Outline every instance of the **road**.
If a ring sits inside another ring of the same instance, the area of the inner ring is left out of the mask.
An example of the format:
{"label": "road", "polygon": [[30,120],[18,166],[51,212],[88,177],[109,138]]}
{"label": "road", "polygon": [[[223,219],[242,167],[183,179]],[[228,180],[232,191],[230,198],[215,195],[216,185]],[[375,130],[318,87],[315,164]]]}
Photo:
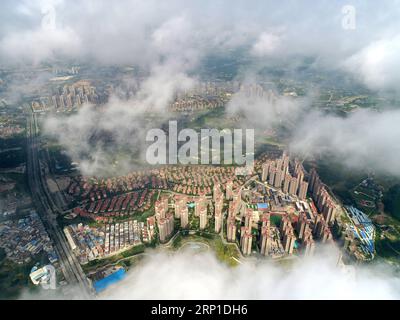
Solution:
{"label": "road", "polygon": [[47,188],[40,163],[38,152],[38,141],[37,137],[38,131],[37,123],[35,114],[31,113],[27,119],[27,174],[33,200],[37,208],[42,221],[49,235],[55,244],[55,248],[59,258],[60,266],[66,280],[69,284],[78,288],[83,298],[88,298],[92,295],[93,291],[90,281],[84,273],[77,259],[71,250],[67,242],[65,235],[58,225],[56,218],[62,212],[55,204]]}

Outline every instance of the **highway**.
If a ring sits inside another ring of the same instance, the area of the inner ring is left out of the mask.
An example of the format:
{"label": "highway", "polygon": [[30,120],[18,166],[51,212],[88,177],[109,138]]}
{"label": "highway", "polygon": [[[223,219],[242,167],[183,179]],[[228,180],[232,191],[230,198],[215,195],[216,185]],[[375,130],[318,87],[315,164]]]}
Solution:
{"label": "highway", "polygon": [[27,174],[32,197],[42,221],[50,237],[53,241],[57,252],[61,269],[68,284],[79,289],[82,298],[90,298],[94,292],[89,279],[85,275],[77,259],[71,250],[63,232],[59,227],[56,218],[62,212],[55,204],[47,188],[40,163],[38,152],[38,142],[37,138],[38,130],[36,118],[35,114],[31,112],[27,119]]}

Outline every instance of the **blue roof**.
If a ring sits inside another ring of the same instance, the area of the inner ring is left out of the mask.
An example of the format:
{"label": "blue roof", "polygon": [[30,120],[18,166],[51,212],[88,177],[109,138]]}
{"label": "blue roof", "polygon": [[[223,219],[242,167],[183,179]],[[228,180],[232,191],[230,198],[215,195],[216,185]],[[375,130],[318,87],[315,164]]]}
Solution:
{"label": "blue roof", "polygon": [[258,203],[257,205],[258,209],[268,209],[269,206],[268,203]]}
{"label": "blue roof", "polygon": [[96,291],[96,292],[100,292],[104,290],[109,286],[121,280],[125,277],[125,270],[122,268],[112,274],[102,279],[95,282],[94,283],[93,285]]}

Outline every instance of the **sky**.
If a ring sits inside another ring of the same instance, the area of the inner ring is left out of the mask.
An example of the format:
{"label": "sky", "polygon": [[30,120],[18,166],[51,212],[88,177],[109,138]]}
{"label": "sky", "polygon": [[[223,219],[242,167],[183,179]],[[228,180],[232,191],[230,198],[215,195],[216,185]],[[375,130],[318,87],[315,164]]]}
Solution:
{"label": "sky", "polygon": [[[137,94],[125,101],[113,96],[100,115],[88,105],[69,118],[48,117],[43,131],[56,138],[74,160],[81,162],[82,173],[89,175],[97,174],[109,166],[103,146],[91,144],[93,132],[110,131],[115,135],[116,143],[140,148],[147,125],[142,121],[148,106],[163,115],[175,92],[193,87],[199,81],[196,72],[206,57],[214,52],[223,53],[239,49],[260,68],[280,63],[296,66],[298,60],[304,57],[313,57],[313,67],[323,70],[344,72],[377,95],[389,93],[399,97],[400,69],[400,1],[317,1],[234,1],[222,0],[190,1],[122,0],[114,3],[104,0],[56,0],[20,1],[2,0],[0,4],[0,66],[7,68],[24,65],[37,65],[50,61],[88,61],[102,65],[137,65],[147,70],[150,75],[140,86]],[[111,298],[127,297],[144,298],[155,292],[162,298],[195,297],[225,297],[226,292],[231,292],[231,298],[328,297],[399,298],[398,279],[391,278],[379,268],[361,271],[359,280],[347,282],[333,266],[320,260],[308,268],[307,262],[287,274],[269,264],[253,266],[247,265],[233,271],[222,266],[210,255],[188,259],[183,254],[171,257],[159,256],[149,260],[137,273],[129,275],[129,281],[106,297]],[[310,90],[303,99],[280,97],[273,102],[247,99],[238,93],[227,106],[228,112],[243,112],[247,118],[255,118],[252,125],[258,128],[267,128],[287,117],[298,124],[291,134],[289,148],[299,154],[312,155],[324,151],[330,152],[335,159],[352,168],[365,169],[400,177],[400,143],[400,109],[394,105],[386,105],[379,111],[359,110],[344,118],[309,109],[315,94]],[[165,290],[172,281],[177,282],[182,275],[185,280],[176,292]],[[82,155],[91,151],[92,160],[83,160]],[[165,289],[157,290],[159,282],[154,280],[165,281]],[[250,79],[255,70],[242,70]],[[127,283],[133,284],[145,290],[133,290]],[[22,85],[14,84],[15,92],[23,90]],[[318,273],[314,266],[320,266],[324,272]],[[143,282],[150,278],[150,285]],[[267,287],[277,290],[263,290]]]}

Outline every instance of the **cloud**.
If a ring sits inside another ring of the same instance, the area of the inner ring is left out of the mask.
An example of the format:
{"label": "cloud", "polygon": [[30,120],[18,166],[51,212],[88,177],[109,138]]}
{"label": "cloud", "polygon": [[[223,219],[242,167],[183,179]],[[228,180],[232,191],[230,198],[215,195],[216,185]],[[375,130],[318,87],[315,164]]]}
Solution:
{"label": "cloud", "polygon": [[40,95],[43,86],[47,85],[49,79],[54,76],[54,75],[49,72],[45,71],[40,73],[31,73],[27,75],[16,76],[11,78],[4,81],[4,90],[0,94],[1,99],[5,99],[7,103],[11,105],[20,103],[22,99],[27,97]]}
{"label": "cloud", "polygon": [[[362,265],[345,265],[339,262],[340,251],[332,244],[318,244],[313,257],[291,256],[283,264],[266,257],[258,259],[252,258],[244,261],[236,267],[230,267],[218,260],[213,252],[207,252],[195,253],[188,249],[175,252],[158,250],[150,251],[128,271],[125,278],[119,282],[110,286],[92,299],[109,300],[141,300],[145,299],[166,300],[270,300],[279,299],[289,300],[306,299],[338,299],[343,300],[352,299],[359,300],[382,299],[400,299],[400,279],[397,272],[392,266],[378,262]],[[71,286],[64,289],[64,293],[41,290],[33,293],[26,290],[20,295],[19,299],[29,300],[34,299],[56,300],[61,299],[85,299],[77,287]]]}
{"label": "cloud", "polygon": [[239,1],[232,5],[228,0],[194,2],[188,3],[182,0],[172,0],[167,3],[151,0],[145,2],[136,0],[121,0],[116,7],[103,0],[71,1],[21,1],[17,2],[6,0],[0,4],[9,15],[0,20],[0,51],[5,57],[26,58],[24,47],[14,45],[8,48],[8,44],[21,37],[26,45],[32,49],[32,61],[39,61],[51,57],[50,53],[60,51],[64,54],[67,47],[72,57],[87,58],[105,63],[148,63],[158,59],[159,54],[174,52],[180,55],[242,47],[247,47],[250,52],[262,57],[267,53],[276,57],[289,56],[298,54],[316,56],[327,62],[342,61],[375,41],[387,39],[394,30],[398,30],[398,8],[390,1],[382,1],[378,4],[358,2],[354,4],[357,16],[357,23],[354,32],[343,30],[341,21],[343,17],[342,8],[348,1],[333,2],[329,1],[314,2],[305,0],[301,2],[288,0],[281,2],[278,7],[273,1],[254,1],[250,7],[246,1]]}
{"label": "cloud", "polygon": [[13,61],[31,61],[36,64],[47,59],[52,59],[57,55],[61,55],[74,56],[81,44],[79,39],[72,29],[68,28],[63,29],[40,29],[31,31],[27,31],[19,34],[12,34],[2,39],[0,45],[2,48],[2,52]]}
{"label": "cloud", "polygon": [[139,165],[144,150],[145,132],[157,124],[145,123],[143,110],[140,106],[116,99],[112,99],[109,103],[100,110],[92,105],[85,105],[75,114],[68,117],[48,117],[44,125],[44,134],[56,139],[65,149],[73,162],[78,162],[82,175],[96,175],[100,176],[123,175]]}
{"label": "cloud", "polygon": [[393,275],[391,270],[381,266],[359,267],[348,267],[344,269],[337,266],[338,252],[332,248],[316,248],[320,251],[316,256],[309,259],[292,260],[292,265],[284,267],[267,259],[247,262],[235,268],[230,268],[220,263],[212,253],[194,254],[187,252],[183,252],[171,254],[163,253],[156,253],[151,255],[134,267],[123,281],[109,288],[98,297],[102,299],[252,299],[400,299],[400,280]]}
{"label": "cloud", "polygon": [[12,32],[4,36],[0,42],[0,49],[3,55],[13,62],[31,62],[37,64],[48,59],[51,59],[59,55],[63,56],[74,57],[77,53],[81,45],[79,37],[71,27],[57,25],[57,13],[56,8],[62,1],[38,1],[36,7],[23,3],[18,7],[18,11],[27,16],[35,14],[35,9],[39,9],[42,16],[40,26],[30,29],[24,30],[20,32]]}
{"label": "cloud", "polygon": [[[398,90],[399,77],[395,71],[400,67],[399,55],[400,43],[398,14],[400,9],[390,1],[384,1],[378,4],[355,2],[356,16],[356,29],[352,31],[342,29],[342,8],[347,2],[333,3],[327,0],[321,3],[285,1],[277,7],[273,2],[257,1],[250,6],[244,2],[239,2],[233,6],[225,1],[205,2],[200,5],[176,0],[161,4],[157,1],[123,0],[116,6],[110,6],[107,1],[86,1],[78,2],[56,1],[20,1],[16,6],[5,0],[1,5],[8,10],[14,22],[9,18],[1,19],[0,38],[0,54],[2,63],[21,61],[37,63],[63,55],[70,58],[78,58],[106,64],[138,64],[150,74],[140,85],[140,90],[127,102],[113,102],[125,104],[123,108],[115,107],[123,118],[131,119],[131,109],[138,109],[137,105],[151,106],[162,113],[177,90],[184,90],[193,86],[197,82],[196,75],[202,61],[210,53],[240,48],[257,61],[258,67],[283,59],[289,62],[295,61],[297,56],[314,56],[317,65],[334,70],[345,70],[354,75],[371,89],[382,90]],[[298,125],[296,137],[301,136],[292,143],[311,151],[312,147],[330,149],[345,157],[345,162],[351,164],[360,163],[391,172],[397,172],[394,160],[398,154],[393,142],[397,129],[392,126],[391,113],[371,114],[367,116],[359,114],[350,115],[348,120],[309,113],[310,97],[305,98],[275,97],[267,101],[265,97],[249,98],[240,93],[234,96],[227,109],[231,113],[243,112],[251,125],[270,127],[285,122],[294,123],[304,114],[318,122],[309,124],[306,116]],[[74,131],[79,129],[76,124],[82,123],[83,137],[97,126],[92,121],[96,116],[83,111],[77,114],[87,119],[75,118]],[[121,129],[127,132],[137,123],[133,120],[129,123],[111,121],[106,130],[117,132],[115,136],[122,136]],[[376,121],[368,119],[372,126],[362,127],[366,117],[377,117]],[[378,159],[380,152],[385,152],[386,165]],[[333,134],[325,134],[321,124],[330,128]],[[99,150],[94,157],[100,159],[104,152]],[[375,128],[375,134],[369,133],[368,128]],[[129,112],[125,118],[122,110]],[[355,130],[349,130],[348,126],[354,126]],[[55,124],[51,131],[57,131]],[[346,140],[346,134],[353,138]]]}
{"label": "cloud", "polygon": [[[111,96],[108,102],[103,106],[83,105],[78,112],[67,117],[59,116],[49,116],[45,119],[43,133],[55,139],[65,148],[72,161],[79,163],[80,171],[83,175],[107,176],[112,175],[123,175],[143,164],[146,148],[146,132],[153,128],[159,128],[171,115],[168,108],[173,99],[175,94],[193,87],[196,81],[180,71],[180,67],[170,62],[168,64],[156,65],[151,69],[150,74],[141,84],[134,83],[136,91],[128,98],[120,98],[115,95]],[[154,115],[149,121],[148,117],[149,112]]]}
{"label": "cloud", "polygon": [[274,88],[268,89],[264,89],[260,86],[254,84],[257,82],[247,83],[247,79],[242,87],[238,92],[233,95],[226,108],[229,115],[240,115],[244,116],[241,120],[242,123],[256,128],[267,129],[274,129],[280,124],[288,124],[295,122],[307,109],[309,105],[308,102],[310,101],[308,97],[296,98],[286,96],[278,95]]}
{"label": "cloud", "polygon": [[25,63],[37,64],[59,58],[69,58],[106,64],[133,64],[150,69],[155,65],[170,60],[180,66],[183,73],[193,72],[207,54],[235,49],[244,49],[244,54],[255,59],[258,64],[270,64],[280,60],[292,63],[300,56],[313,57],[315,65],[332,70],[344,70],[354,75],[363,83],[375,90],[397,89],[398,77],[394,71],[399,68],[399,7],[391,1],[376,3],[354,2],[356,25],[354,30],[346,30],[342,28],[343,6],[348,5],[347,1],[334,2],[329,1],[315,2],[305,0],[301,2],[286,0],[278,6],[272,1],[254,1],[250,7],[244,0],[232,4],[226,0],[191,3],[181,0],[173,0],[162,4],[158,1],[121,0],[116,7],[103,0],[90,0],[83,2],[74,0],[66,1],[61,0],[21,1],[17,2],[6,0],[0,4],[0,12],[8,12],[7,16],[0,15],[0,59],[2,65]]}
{"label": "cloud", "polygon": [[253,46],[251,52],[254,56],[260,57],[267,56],[275,53],[278,48],[281,44],[281,39],[278,35],[271,33],[270,33],[265,32],[261,33],[257,41]]}
{"label": "cloud", "polygon": [[278,130],[278,132],[285,132],[283,139],[291,151],[305,158],[317,156],[323,154],[351,169],[371,170],[379,174],[387,174],[400,177],[400,167],[397,162],[400,157],[400,146],[397,141],[400,136],[400,130],[398,124],[400,120],[400,109],[382,106],[379,110],[365,109],[359,109],[343,116],[338,116],[319,111],[312,107],[313,101],[319,97],[318,92],[313,89],[308,90],[307,96],[303,97],[282,96],[276,93],[276,88],[264,89],[260,86],[255,85],[256,79],[250,82],[245,81],[245,86],[233,96],[227,107],[227,115],[241,115],[240,125],[263,130]]}
{"label": "cloud", "polygon": [[140,104],[151,108],[155,111],[166,111],[168,103],[172,102],[174,95],[178,92],[185,91],[193,88],[196,83],[196,80],[187,75],[188,74],[181,70],[182,66],[173,61],[168,61],[167,64],[156,65],[152,68],[150,76],[142,83],[141,88],[136,97],[140,102]]}
{"label": "cloud", "polygon": [[400,74],[394,70],[400,70],[400,33],[398,35],[373,42],[350,57],[343,63],[344,68],[357,75],[369,88],[377,90],[398,90],[398,85],[400,81]]}
{"label": "cloud", "polygon": [[[0,4],[5,10],[9,7],[15,9],[10,12],[14,19],[19,19],[22,23],[15,24],[9,19],[0,20],[0,24],[5,23],[4,32],[0,31],[0,55],[3,59],[2,64],[32,63],[37,64],[55,58],[74,58],[84,61],[94,61],[98,63],[119,65],[128,64],[136,64],[142,67],[150,67],[155,63],[159,63],[161,59],[173,59],[183,64],[193,66],[207,49],[210,43],[219,33],[221,24],[212,25],[203,14],[206,10],[211,10],[210,6],[203,7],[195,4],[188,5],[182,0],[173,0],[168,3],[151,0],[145,2],[134,0],[122,0],[116,6],[110,5],[108,1],[96,0],[88,0],[83,3],[75,0],[67,1],[59,1],[42,1],[36,2],[22,1],[15,5],[10,5],[8,1]],[[225,20],[220,9],[218,20]],[[219,41],[220,47],[224,41]]]}
{"label": "cloud", "polygon": [[296,152],[307,156],[319,154],[324,154],[329,155],[334,159],[346,165],[351,168],[372,169],[380,173],[389,174],[400,177],[400,167],[397,162],[400,156],[400,146],[398,142],[400,135],[400,129],[398,125],[400,118],[400,110],[393,109],[380,112],[368,110],[360,110],[353,113],[345,118],[313,112],[305,115],[293,132],[293,138],[290,145],[291,149]]}

